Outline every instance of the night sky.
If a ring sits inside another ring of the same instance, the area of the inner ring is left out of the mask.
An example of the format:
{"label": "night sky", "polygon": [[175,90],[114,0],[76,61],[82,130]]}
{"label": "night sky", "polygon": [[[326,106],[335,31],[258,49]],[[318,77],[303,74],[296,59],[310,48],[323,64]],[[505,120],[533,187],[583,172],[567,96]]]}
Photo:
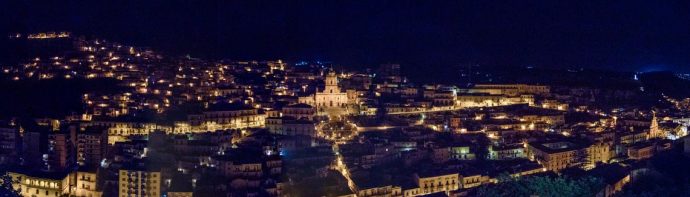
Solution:
{"label": "night sky", "polygon": [[70,31],[79,34],[109,39],[140,46],[148,46],[173,54],[186,54],[208,58],[314,60],[331,61],[340,65],[359,67],[372,67],[384,62],[400,63],[408,69],[430,72],[468,63],[501,66],[527,66],[565,68],[579,67],[617,69],[636,71],[665,70],[690,71],[690,1],[595,1],[591,2],[542,0],[536,1],[475,1],[471,2],[431,1],[225,1],[118,1],[12,1],[4,1],[0,14],[9,32]]}

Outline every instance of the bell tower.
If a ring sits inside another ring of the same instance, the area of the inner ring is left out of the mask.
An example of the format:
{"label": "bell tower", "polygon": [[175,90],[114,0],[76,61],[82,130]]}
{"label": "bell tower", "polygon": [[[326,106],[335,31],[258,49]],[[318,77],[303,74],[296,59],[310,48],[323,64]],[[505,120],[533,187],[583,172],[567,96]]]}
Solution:
{"label": "bell tower", "polygon": [[323,92],[328,94],[335,93],[340,93],[340,89],[338,87],[337,77],[334,71],[331,70],[327,75],[325,79],[325,88]]}
{"label": "bell tower", "polygon": [[650,138],[664,138],[663,133],[659,128],[658,122],[655,111],[652,111],[653,115],[650,125],[649,139]]}

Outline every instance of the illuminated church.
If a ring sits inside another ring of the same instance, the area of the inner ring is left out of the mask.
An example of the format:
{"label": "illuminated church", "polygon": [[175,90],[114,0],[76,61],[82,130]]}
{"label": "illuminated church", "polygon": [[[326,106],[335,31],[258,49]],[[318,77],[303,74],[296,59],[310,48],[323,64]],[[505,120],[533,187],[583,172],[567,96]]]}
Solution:
{"label": "illuminated church", "polygon": [[347,106],[348,102],[348,96],[346,92],[342,92],[338,85],[338,79],[334,71],[330,71],[327,75],[325,79],[325,87],[322,91],[318,91],[313,95],[308,96],[299,98],[299,103],[303,103],[308,104],[314,106],[317,110],[317,112],[328,112],[329,114],[333,114],[332,112],[342,111],[346,111]]}
{"label": "illuminated church", "polygon": [[653,115],[650,126],[649,137],[647,137],[651,139],[654,138],[665,138],[665,133],[659,128],[658,121],[656,116],[656,112],[652,111]]}

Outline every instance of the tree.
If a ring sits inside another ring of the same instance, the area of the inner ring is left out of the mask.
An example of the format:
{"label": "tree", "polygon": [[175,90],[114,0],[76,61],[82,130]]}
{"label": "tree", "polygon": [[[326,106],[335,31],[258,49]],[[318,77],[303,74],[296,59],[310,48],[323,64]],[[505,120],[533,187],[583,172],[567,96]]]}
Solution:
{"label": "tree", "polygon": [[682,146],[678,146],[671,150],[659,153],[658,153],[649,160],[649,168],[639,175],[635,177],[631,183],[627,184],[623,190],[618,196],[631,197],[664,196],[690,196],[690,169],[686,168],[690,165],[690,157],[686,157],[683,153]]}
{"label": "tree", "polygon": [[12,177],[5,173],[0,178],[1,183],[0,184],[0,196],[3,197],[20,197],[21,195],[19,190],[15,190],[13,186],[13,184],[17,183],[16,181],[12,180]]}
{"label": "tree", "polygon": [[690,196],[690,183],[678,183],[659,173],[652,172],[652,173],[645,174],[638,177],[631,183],[625,186],[624,190],[616,195],[623,197],[641,197],[664,196]]}
{"label": "tree", "polygon": [[476,196],[494,197],[515,196],[531,196],[536,195],[542,197],[583,197],[594,196],[603,188],[604,184],[602,180],[594,177],[585,177],[577,179],[573,179],[566,177],[556,177],[554,178],[546,176],[531,176],[531,177],[507,179],[494,185],[486,185],[478,189]]}

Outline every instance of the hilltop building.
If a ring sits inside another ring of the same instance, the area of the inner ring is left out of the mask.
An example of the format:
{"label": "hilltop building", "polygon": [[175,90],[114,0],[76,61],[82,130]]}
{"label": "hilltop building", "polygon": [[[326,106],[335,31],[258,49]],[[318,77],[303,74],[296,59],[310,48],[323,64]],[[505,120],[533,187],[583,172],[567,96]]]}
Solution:
{"label": "hilltop building", "polygon": [[313,106],[317,109],[317,113],[322,114],[334,115],[341,114],[347,111],[347,105],[349,101],[347,93],[342,91],[341,90],[338,85],[338,79],[334,71],[330,71],[327,75],[324,81],[325,83],[325,87],[322,91],[318,91],[313,95],[308,96],[299,98],[299,103],[304,103]]}

